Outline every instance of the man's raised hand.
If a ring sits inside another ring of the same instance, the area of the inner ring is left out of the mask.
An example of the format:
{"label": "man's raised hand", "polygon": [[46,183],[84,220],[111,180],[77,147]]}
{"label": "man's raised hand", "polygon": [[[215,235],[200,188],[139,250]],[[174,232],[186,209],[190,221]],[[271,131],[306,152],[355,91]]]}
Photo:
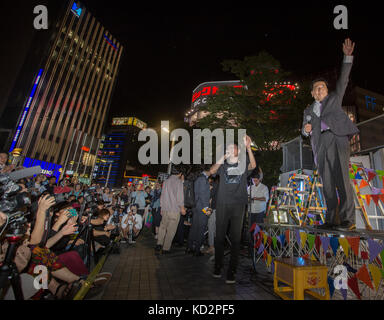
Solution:
{"label": "man's raised hand", "polygon": [[344,55],[349,56],[351,56],[353,53],[355,45],[356,44],[349,39],[348,37],[344,42],[343,45],[343,49]]}

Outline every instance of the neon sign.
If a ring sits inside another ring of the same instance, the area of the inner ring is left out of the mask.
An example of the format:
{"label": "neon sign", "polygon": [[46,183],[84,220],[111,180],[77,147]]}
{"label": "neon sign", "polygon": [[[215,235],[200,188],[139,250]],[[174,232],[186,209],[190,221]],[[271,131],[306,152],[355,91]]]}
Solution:
{"label": "neon sign", "polygon": [[[376,106],[376,98],[368,96],[365,96],[366,108],[369,109],[367,110],[372,109],[372,111],[374,111]],[[371,108],[370,106],[371,104]]]}
{"label": "neon sign", "polygon": [[116,45],[111,41],[113,40],[110,40],[105,34],[104,37],[107,42],[111,47],[117,51],[118,49]]}
{"label": "neon sign", "polygon": [[275,86],[268,89],[266,90],[270,91],[268,93],[265,89],[263,92],[267,96],[265,100],[270,101],[271,98],[277,94],[283,94],[283,90],[280,88],[287,88],[292,91],[294,91],[297,89],[295,85],[287,84],[280,84],[278,85],[273,85]]}
{"label": "neon sign", "polygon": [[80,17],[82,12],[82,8],[78,7],[79,6],[75,3],[74,3],[71,9],[72,13],[73,13],[78,17]]}
{"label": "neon sign", "polygon": [[207,102],[207,98],[208,96],[212,96],[218,94],[220,87],[224,87],[243,88],[243,85],[241,85],[240,81],[236,80],[234,81],[224,81],[212,82],[204,83],[200,85],[193,91],[192,102],[192,108],[199,106],[205,105]]}
{"label": "neon sign", "polygon": [[58,180],[60,176],[60,168],[61,170],[63,166],[52,163],[34,159],[26,157],[23,164],[24,167],[28,168],[36,166],[40,166],[42,169],[42,173],[51,176],[55,176]]}
{"label": "neon sign", "polygon": [[34,96],[38,85],[40,81],[43,71],[41,68],[35,81],[30,95],[27,103],[22,114],[22,116],[20,120],[11,146],[10,151],[11,152],[13,151],[16,145],[20,135],[23,126],[27,115]]}

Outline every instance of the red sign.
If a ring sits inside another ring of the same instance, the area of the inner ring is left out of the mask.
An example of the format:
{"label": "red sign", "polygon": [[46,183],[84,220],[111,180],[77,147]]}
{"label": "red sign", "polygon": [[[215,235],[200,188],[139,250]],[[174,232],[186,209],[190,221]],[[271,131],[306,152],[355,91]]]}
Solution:
{"label": "red sign", "polygon": [[87,152],[91,151],[89,150],[91,149],[85,146],[83,146],[82,149],[83,151]]}
{"label": "red sign", "polygon": [[217,95],[219,92],[220,87],[227,87],[227,86],[235,88],[242,88],[241,82],[239,80],[236,80],[232,81],[225,81],[207,82],[203,83],[196,88],[193,92],[192,101],[192,108],[204,105],[207,103],[207,97],[210,96]]}

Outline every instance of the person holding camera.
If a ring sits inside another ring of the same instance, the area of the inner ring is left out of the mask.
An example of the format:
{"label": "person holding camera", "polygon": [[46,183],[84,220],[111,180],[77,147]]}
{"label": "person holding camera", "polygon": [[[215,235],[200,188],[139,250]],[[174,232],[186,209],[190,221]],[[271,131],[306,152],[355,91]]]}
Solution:
{"label": "person holding camera", "polygon": [[138,213],[142,216],[144,216],[144,213],[146,205],[146,201],[147,195],[144,190],[144,186],[140,184],[139,186],[138,184],[136,191],[132,192],[131,197],[131,202],[132,204],[136,204],[138,208]]}
{"label": "person holding camera", "polygon": [[111,193],[110,188],[106,187],[103,192],[102,196],[102,200],[106,203],[112,203],[113,198],[113,194]]}
{"label": "person holding camera", "polygon": [[4,213],[0,211],[0,227],[1,227],[5,224],[7,219],[7,215]]}
{"label": "person holding camera", "polygon": [[127,239],[129,244],[133,244],[136,242],[135,240],[140,232],[142,228],[143,224],[143,219],[141,215],[137,213],[137,206],[135,205],[131,205],[129,209],[127,214],[122,217],[121,223],[121,227],[123,235],[123,243],[126,243]]}
{"label": "person holding camera", "polygon": [[[43,265],[48,268],[49,284],[49,290],[59,298],[67,297],[72,298],[80,288],[84,281],[77,275],[72,272],[63,264],[59,261],[59,257],[47,247],[44,241],[44,236],[47,231],[45,228],[47,216],[47,213],[55,203],[55,199],[49,195],[43,195],[38,202],[38,208],[35,219],[33,230],[30,236],[29,247],[31,250],[31,260],[28,267],[28,273],[33,276],[36,276],[35,271],[35,267],[39,265]],[[64,282],[65,286],[64,286],[54,279],[55,278]]]}
{"label": "person holding camera", "polygon": [[111,238],[111,232],[116,226],[107,224],[110,216],[110,213],[108,209],[103,209],[97,212],[97,218],[90,221],[93,226],[93,236],[97,246],[96,251],[97,254],[101,254],[105,251],[103,249],[109,245],[111,241],[110,236]]}
{"label": "person holding camera", "polygon": [[14,165],[8,165],[8,161],[9,157],[7,152],[3,151],[1,151],[0,154],[0,173],[8,173],[14,170]]}

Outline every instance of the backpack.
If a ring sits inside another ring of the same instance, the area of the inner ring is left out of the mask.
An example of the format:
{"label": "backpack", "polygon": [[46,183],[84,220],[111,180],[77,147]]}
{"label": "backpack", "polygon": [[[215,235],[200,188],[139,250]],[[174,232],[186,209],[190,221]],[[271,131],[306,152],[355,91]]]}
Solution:
{"label": "backpack", "polygon": [[194,181],[192,180],[184,180],[184,204],[185,208],[191,208],[195,207],[195,202],[194,185]]}

